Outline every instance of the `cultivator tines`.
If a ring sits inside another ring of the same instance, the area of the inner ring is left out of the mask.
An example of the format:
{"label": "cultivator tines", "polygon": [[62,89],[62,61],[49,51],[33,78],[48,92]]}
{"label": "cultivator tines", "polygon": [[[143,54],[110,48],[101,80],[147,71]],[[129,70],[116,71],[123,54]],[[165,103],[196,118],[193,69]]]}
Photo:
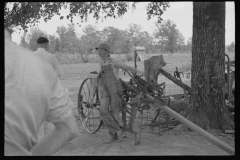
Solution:
{"label": "cultivator tines", "polygon": [[[134,73],[130,73],[126,71],[130,76],[131,78],[129,82],[126,82],[122,81],[122,84],[124,99],[125,102],[129,102],[128,104],[131,104],[131,110],[130,119],[128,123],[129,128],[128,129],[133,127],[133,121],[136,119],[140,122],[139,131],[137,135],[137,141],[135,138],[135,145],[139,144],[140,142],[142,125],[145,124],[149,125],[155,122],[160,113],[160,109],[153,106],[153,105],[150,104],[153,103],[153,97],[157,96],[161,97],[163,93],[165,85],[165,83],[159,84],[152,84],[145,80],[140,76],[139,76]],[[135,98],[136,96],[140,96],[140,97],[137,103],[137,106],[135,106],[128,100]],[[124,130],[131,133],[136,133],[134,132],[130,132],[130,130]],[[137,112],[139,113],[137,118]]]}
{"label": "cultivator tines", "polygon": [[151,83],[145,80],[138,75],[134,73],[130,73],[127,71],[126,71],[130,76],[132,79],[129,81],[134,81],[136,83],[136,87],[139,88],[140,92],[146,93],[152,96],[152,97],[156,96],[161,97],[161,95],[164,93],[165,83],[164,81],[162,84],[157,84]]}

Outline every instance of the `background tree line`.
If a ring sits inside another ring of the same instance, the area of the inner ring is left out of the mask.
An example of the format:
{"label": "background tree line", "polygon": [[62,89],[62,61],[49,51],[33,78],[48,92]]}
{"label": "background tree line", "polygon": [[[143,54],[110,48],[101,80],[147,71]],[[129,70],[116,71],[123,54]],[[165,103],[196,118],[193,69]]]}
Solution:
{"label": "background tree line", "polygon": [[[50,46],[49,51],[52,53],[59,53],[57,52],[74,54],[75,53],[80,53],[80,55],[91,54],[93,50],[93,48],[103,41],[110,45],[113,53],[118,54],[122,53],[123,54],[132,52],[132,46],[144,46],[146,49],[146,53],[171,53],[192,52],[192,40],[191,36],[187,41],[187,44],[185,44],[185,39],[181,32],[177,28],[176,24],[170,20],[166,20],[160,24],[156,21],[154,31],[152,35],[147,32],[148,31],[143,31],[141,25],[134,24],[130,24],[126,30],[122,30],[114,27],[106,27],[101,31],[98,30],[96,26],[91,25],[87,25],[83,30],[83,34],[81,35],[76,32],[74,23],[70,23],[67,27],[63,26],[58,26],[55,35],[49,35],[41,30],[37,27],[30,28],[29,32],[22,36],[21,41],[21,45],[30,49],[34,51],[37,49],[36,42],[39,36],[45,36],[49,38],[50,42]],[[233,41],[231,44],[226,46],[226,51],[233,52],[235,51],[235,45]]]}
{"label": "background tree line", "polygon": [[185,39],[182,34],[177,28],[176,24],[170,20],[166,20],[160,24],[156,22],[155,25],[155,29],[152,35],[142,29],[141,25],[134,24],[130,24],[127,29],[123,30],[110,26],[105,28],[101,31],[98,30],[96,26],[91,25],[87,25],[82,31],[84,33],[80,34],[76,32],[74,23],[70,23],[67,27],[63,26],[58,26],[56,31],[54,35],[49,35],[41,30],[37,27],[31,27],[27,33],[21,37],[21,45],[30,49],[34,51],[37,49],[36,43],[38,36],[45,36],[49,38],[50,42],[50,46],[49,51],[53,53],[61,52],[62,53],[70,53],[72,54],[77,53],[84,54],[88,54],[92,53],[93,48],[97,46],[101,42],[105,42],[110,45],[113,53],[118,54],[123,53],[121,54],[133,52],[132,51],[133,46],[144,46],[146,49],[146,53],[164,53],[168,52],[172,53],[181,52],[191,52],[192,41],[190,37],[188,40],[186,45],[185,43]]}

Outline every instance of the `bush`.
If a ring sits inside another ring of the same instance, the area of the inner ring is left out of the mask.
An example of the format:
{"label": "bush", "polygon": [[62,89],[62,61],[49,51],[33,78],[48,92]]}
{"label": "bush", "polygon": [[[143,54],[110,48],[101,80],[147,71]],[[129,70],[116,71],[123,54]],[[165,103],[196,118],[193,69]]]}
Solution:
{"label": "bush", "polygon": [[191,69],[191,63],[188,62],[184,64],[179,68],[179,71],[184,72],[190,71]]}
{"label": "bush", "polygon": [[78,54],[68,54],[64,53],[66,54],[60,53],[56,53],[55,56],[59,63],[60,64],[76,64],[83,63],[81,56]]}
{"label": "bush", "polygon": [[132,61],[133,59],[132,55],[130,54],[126,54],[126,61]]}

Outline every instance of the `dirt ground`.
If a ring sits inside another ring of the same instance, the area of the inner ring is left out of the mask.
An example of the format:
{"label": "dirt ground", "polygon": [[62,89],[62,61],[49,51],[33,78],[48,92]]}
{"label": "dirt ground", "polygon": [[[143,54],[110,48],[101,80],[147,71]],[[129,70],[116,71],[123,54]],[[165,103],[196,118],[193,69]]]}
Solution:
{"label": "dirt ground", "polygon": [[[88,155],[95,155],[93,156],[102,155],[117,155],[121,156],[128,155],[136,155],[134,156],[142,155],[146,155],[150,156],[157,155],[161,156],[162,155],[230,155],[204,138],[196,134],[192,133],[186,133],[180,132],[175,134],[170,132],[166,132],[165,134],[161,135],[148,133],[144,133],[144,130],[141,136],[141,141],[139,145],[135,145],[133,135],[127,132],[127,138],[123,138],[123,141],[118,143],[116,141],[110,144],[103,144],[102,140],[107,134],[107,129],[100,129],[96,134],[90,134],[81,129],[80,132],[81,136],[75,139],[68,143],[65,147],[55,154],[59,156],[61,155],[65,156]],[[217,136],[217,138],[221,139],[225,142],[234,147],[234,138]]]}
{"label": "dirt ground", "polygon": [[[123,141],[119,143],[115,141],[110,144],[103,144],[101,139],[106,138],[107,132],[107,128],[101,128],[97,133],[93,134],[88,133],[80,126],[79,131],[82,135],[78,137],[69,142],[68,144],[56,153],[53,155],[60,156],[74,156],[91,155],[95,156],[102,155],[116,155],[120,156],[129,155],[146,155],[150,156],[155,155],[219,155],[230,155],[203,137],[194,132],[186,132],[176,130],[172,130],[165,132],[161,135],[157,134],[158,127],[155,127],[153,131],[151,131],[149,126],[143,126],[141,133],[141,141],[139,145],[135,145],[134,141],[134,137],[131,133],[127,133],[127,138],[123,138]],[[92,76],[89,72],[98,70],[98,64],[83,64],[61,65],[64,74],[61,80],[64,86],[68,88],[70,92],[70,96],[74,103],[76,108],[77,104],[77,96],[80,85],[85,78]],[[235,148],[235,134],[223,134],[213,130],[212,134],[232,147]],[[172,63],[172,67],[170,63],[168,68],[175,67],[180,67],[181,63]],[[139,62],[139,69],[143,69],[143,65]],[[136,127],[132,130],[139,131],[139,127]],[[164,57],[167,63],[169,61]],[[133,63],[129,62],[132,67]],[[184,60],[187,58],[183,58],[183,62]]]}

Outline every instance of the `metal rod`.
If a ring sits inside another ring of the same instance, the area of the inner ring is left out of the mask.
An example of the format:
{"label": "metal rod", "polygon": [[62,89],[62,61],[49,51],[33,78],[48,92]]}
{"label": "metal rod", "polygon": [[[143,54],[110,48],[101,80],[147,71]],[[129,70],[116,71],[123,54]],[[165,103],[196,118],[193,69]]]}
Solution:
{"label": "metal rod", "polygon": [[198,126],[182,116],[168,107],[166,106],[162,106],[158,104],[161,104],[161,100],[157,97],[155,97],[154,100],[154,105],[157,107],[159,107],[167,113],[177,119],[182,123],[196,132],[217,146],[231,155],[234,155],[235,153],[235,149],[224,142],[215,137],[209,133]]}
{"label": "metal rod", "polygon": [[182,88],[186,90],[184,91],[187,91],[191,96],[191,87],[186,84],[185,84],[176,78],[166,71],[164,69],[160,68],[159,71],[160,69],[160,73],[173,82]]}
{"label": "metal rod", "polygon": [[228,59],[227,64],[227,89],[228,97],[228,101],[230,101],[230,95],[231,97],[230,88],[230,59],[228,55],[226,53],[225,55],[227,58]]}
{"label": "metal rod", "polygon": [[135,66],[134,64],[135,71],[137,69],[137,65],[136,61],[137,57],[137,53],[135,49],[134,54],[134,62]]}
{"label": "metal rod", "polygon": [[[233,83],[235,80],[235,71],[233,71],[231,75],[230,73],[230,82],[229,84],[230,86],[229,92],[232,96]],[[234,97],[230,96],[229,97],[229,102],[232,102],[232,98]]]}

